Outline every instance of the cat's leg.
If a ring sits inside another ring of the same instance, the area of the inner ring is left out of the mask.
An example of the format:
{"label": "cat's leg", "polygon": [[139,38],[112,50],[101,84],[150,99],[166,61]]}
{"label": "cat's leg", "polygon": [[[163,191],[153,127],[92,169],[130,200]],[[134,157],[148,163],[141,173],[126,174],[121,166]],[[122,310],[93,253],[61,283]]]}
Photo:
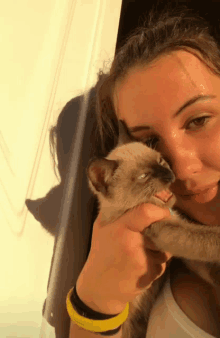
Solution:
{"label": "cat's leg", "polygon": [[149,237],[160,251],[166,252],[164,251],[170,252],[174,256],[189,259],[210,262],[219,262],[220,258],[220,227],[218,226],[201,225],[190,222],[181,218],[175,214],[168,220],[164,220],[154,223],[143,231],[143,235]]}

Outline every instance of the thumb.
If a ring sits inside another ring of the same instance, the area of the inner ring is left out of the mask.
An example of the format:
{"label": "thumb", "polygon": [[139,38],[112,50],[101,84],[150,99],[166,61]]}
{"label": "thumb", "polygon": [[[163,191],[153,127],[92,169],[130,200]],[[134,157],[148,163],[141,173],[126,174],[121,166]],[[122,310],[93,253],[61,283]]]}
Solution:
{"label": "thumb", "polygon": [[123,215],[121,219],[123,224],[125,224],[127,228],[135,232],[139,232],[142,233],[146,227],[150,226],[153,223],[161,220],[165,218],[170,217],[170,212],[168,208],[164,208],[164,209],[153,204],[148,203],[144,203],[134,208],[129,210]]}

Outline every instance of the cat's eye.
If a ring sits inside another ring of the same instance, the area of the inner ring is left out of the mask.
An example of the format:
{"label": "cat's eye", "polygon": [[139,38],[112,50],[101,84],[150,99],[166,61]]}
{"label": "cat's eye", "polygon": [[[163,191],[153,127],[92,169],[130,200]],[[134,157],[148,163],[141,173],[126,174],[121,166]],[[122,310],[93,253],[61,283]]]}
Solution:
{"label": "cat's eye", "polygon": [[140,178],[140,180],[145,178],[147,175],[146,173],[143,174],[138,177],[139,180]]}

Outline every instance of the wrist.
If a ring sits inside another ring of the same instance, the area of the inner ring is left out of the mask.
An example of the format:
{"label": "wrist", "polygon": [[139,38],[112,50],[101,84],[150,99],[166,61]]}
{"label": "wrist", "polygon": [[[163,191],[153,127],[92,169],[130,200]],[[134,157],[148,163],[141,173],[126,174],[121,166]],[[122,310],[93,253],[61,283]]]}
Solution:
{"label": "wrist", "polygon": [[122,303],[116,300],[99,299],[101,298],[93,292],[92,292],[85,288],[76,284],[76,290],[79,297],[83,303],[93,310],[104,314],[115,315],[116,315],[122,312],[125,308],[127,304],[128,303]]}

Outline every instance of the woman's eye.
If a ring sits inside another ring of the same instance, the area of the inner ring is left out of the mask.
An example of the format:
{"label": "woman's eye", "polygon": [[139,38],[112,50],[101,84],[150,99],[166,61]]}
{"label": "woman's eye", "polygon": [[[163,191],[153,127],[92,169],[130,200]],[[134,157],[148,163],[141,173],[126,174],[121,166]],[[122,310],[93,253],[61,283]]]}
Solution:
{"label": "woman's eye", "polygon": [[148,139],[144,140],[144,143],[149,147],[153,149],[155,149],[158,142],[159,141],[158,138],[154,137],[149,137]]}
{"label": "woman's eye", "polygon": [[[203,117],[196,118],[192,120],[187,124],[187,129],[189,129],[188,126],[190,126],[190,124],[194,123],[194,128],[199,128],[205,126],[208,121],[211,117],[212,116],[201,116]],[[152,136],[146,139],[143,139],[142,142],[146,144],[149,147],[153,149],[156,149],[157,145],[159,141],[158,137]]]}
{"label": "woman's eye", "polygon": [[202,127],[209,121],[206,121],[212,117],[209,116],[204,116],[197,118],[192,120],[192,121],[189,122],[187,126],[188,126],[192,123],[193,123],[197,126],[195,127]]}

